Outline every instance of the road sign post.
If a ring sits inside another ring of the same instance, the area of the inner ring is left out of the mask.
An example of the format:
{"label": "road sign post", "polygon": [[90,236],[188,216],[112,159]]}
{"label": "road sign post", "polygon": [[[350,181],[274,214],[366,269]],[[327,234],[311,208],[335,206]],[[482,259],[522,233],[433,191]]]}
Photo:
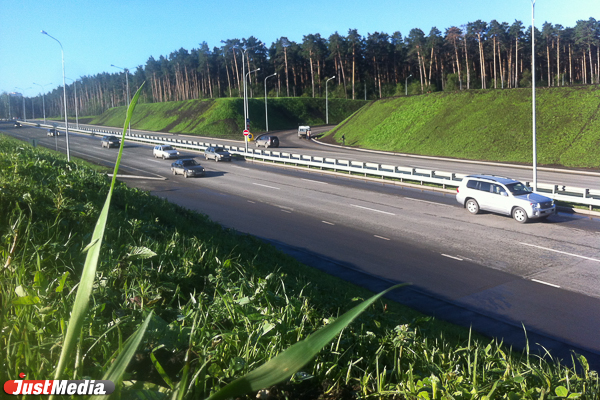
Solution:
{"label": "road sign post", "polygon": [[245,151],[247,154],[248,150],[248,141],[250,133],[248,129],[245,129],[243,132],[243,134],[245,138]]}

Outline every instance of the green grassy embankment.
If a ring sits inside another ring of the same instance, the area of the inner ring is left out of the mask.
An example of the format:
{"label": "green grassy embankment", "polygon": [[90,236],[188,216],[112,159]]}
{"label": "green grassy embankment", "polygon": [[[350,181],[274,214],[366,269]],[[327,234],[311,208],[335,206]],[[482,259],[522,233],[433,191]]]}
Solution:
{"label": "green grassy embankment", "polygon": [[[532,118],[531,89],[511,89],[507,90],[473,90],[460,93],[435,93],[419,96],[403,97],[379,100],[368,104],[333,130],[324,140],[342,144],[341,136],[345,135],[346,145],[381,150],[423,155],[451,157],[478,160],[523,163],[532,163]],[[536,89],[537,148],[538,164],[600,169],[600,88],[596,86],[585,87],[541,88]]]}
{"label": "green grassy embankment", "polygon": [[[132,120],[132,128],[153,131],[193,134],[204,136],[240,139],[243,129],[243,101],[238,98],[222,98],[211,100],[195,100],[172,102],[138,104]],[[325,125],[326,114],[325,99],[317,98],[268,98],[269,130],[293,129],[300,125]],[[334,124],[342,121],[368,102],[333,99],[329,101],[329,122]],[[80,118],[80,122],[98,125],[121,127],[125,118],[126,107],[115,107],[99,116]],[[254,133],[264,132],[266,128],[264,99],[249,99],[250,131]]]}
{"label": "green grassy embankment", "polygon": [[[230,381],[249,372],[337,317],[371,293],[305,266],[255,238],[227,230],[203,216],[121,183],[115,187],[90,306],[75,359],[65,373],[74,379],[99,379],[107,371],[124,339],[136,329],[151,309],[155,314],[124,380],[137,382],[150,392],[145,397],[162,399],[181,376],[185,353],[191,344],[190,375],[194,377],[186,398],[204,398]],[[362,314],[291,380],[270,389],[272,399],[425,398],[467,399],[474,398],[531,399],[560,397],[597,399],[600,388],[597,372],[590,371],[584,358],[575,356],[577,372],[569,359],[565,365],[547,355],[542,358],[512,352],[494,340],[472,336],[467,332],[383,299]],[[65,325],[69,319],[89,239],[111,183],[107,176],[50,151],[0,136],[0,271],[0,356],[3,360],[0,381],[15,379],[23,371],[29,379],[51,379],[64,338]],[[140,249],[147,249],[156,255],[139,258]],[[149,381],[163,386],[161,393]],[[198,329],[190,329],[197,319]],[[255,392],[245,398],[256,398]]]}

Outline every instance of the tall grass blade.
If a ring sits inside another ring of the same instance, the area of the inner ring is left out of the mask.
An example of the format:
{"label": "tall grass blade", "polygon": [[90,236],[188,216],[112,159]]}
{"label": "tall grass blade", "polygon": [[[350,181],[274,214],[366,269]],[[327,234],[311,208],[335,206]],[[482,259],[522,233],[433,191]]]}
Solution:
{"label": "tall grass blade", "polygon": [[71,317],[68,326],[61,354],[55,373],[55,379],[60,379],[65,369],[67,362],[72,361],[72,353],[75,346],[85,318],[96,272],[101,247],[111,200],[115,184],[118,169],[122,155],[124,140],[127,128],[143,87],[143,83],[136,93],[129,106],[123,132],[122,140],[114,170],[114,173],[109,192],[104,205],[97,222],[90,243],[92,244],[86,247],[87,253],[85,262],[75,300],[71,313]]}
{"label": "tall grass blade", "polygon": [[[121,378],[127,366],[134,355],[143,337],[149,323],[153,315],[151,311],[142,324],[130,338],[125,342],[123,350],[120,353],[102,379],[105,380],[110,380],[116,384]],[[106,399],[106,396],[102,395],[103,396],[93,396],[88,399],[90,400],[95,400]]]}
{"label": "tall grass blade", "polygon": [[222,400],[237,397],[251,391],[256,391],[277,384],[290,377],[307,363],[325,346],[332,340],[360,314],[377,300],[387,293],[406,284],[399,284],[371,297],[347,312],[330,324],[324,327],[306,339],[293,345],[286,350],[253,371],[227,385],[207,400]]}

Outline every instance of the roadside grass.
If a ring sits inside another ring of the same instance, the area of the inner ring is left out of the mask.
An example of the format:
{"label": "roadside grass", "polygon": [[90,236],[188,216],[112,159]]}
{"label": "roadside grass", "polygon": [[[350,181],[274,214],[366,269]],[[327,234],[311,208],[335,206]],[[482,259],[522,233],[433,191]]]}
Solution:
{"label": "roadside grass", "polygon": [[[183,398],[204,398],[267,361],[323,326],[330,326],[345,311],[373,294],[307,267],[253,237],[224,229],[204,216],[116,182],[89,306],[74,354],[64,377],[99,379],[111,366],[117,354],[152,311],[147,331],[121,385],[124,398],[154,393],[155,399],[182,393]],[[575,354],[563,363],[547,354],[541,356],[511,351],[496,340],[485,338],[382,299],[370,307],[289,381],[267,388],[273,398],[449,398],[521,398],[532,399],[562,397],[597,399],[600,388],[597,372],[590,370],[585,359]],[[0,137],[0,261],[1,271],[0,352],[3,362],[0,380],[6,381],[25,371],[28,379],[48,379],[55,371],[78,285],[87,246],[111,184],[105,175],[44,149]]]}
{"label": "roadside grass", "polygon": [[[341,145],[344,134],[348,145],[365,148],[413,154],[450,157],[477,160],[530,163],[532,155],[531,89],[512,89],[508,90],[478,90],[455,93],[439,92],[425,95],[384,99],[372,103],[361,109],[326,135]],[[596,86],[579,87],[541,88],[536,92],[537,136],[537,152],[539,165],[559,165],[569,167],[600,168],[600,154],[589,150],[597,147],[600,142],[600,88]]]}

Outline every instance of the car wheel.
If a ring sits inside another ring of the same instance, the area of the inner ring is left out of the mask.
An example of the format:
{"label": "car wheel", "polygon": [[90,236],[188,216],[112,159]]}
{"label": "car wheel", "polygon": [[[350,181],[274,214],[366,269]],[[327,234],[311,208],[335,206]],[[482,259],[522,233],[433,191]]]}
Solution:
{"label": "car wheel", "polygon": [[162,158],[164,160],[167,158],[163,155]]}
{"label": "car wheel", "polygon": [[216,157],[214,158],[215,162],[218,162],[220,160],[218,159],[220,158]]}
{"label": "car wheel", "polygon": [[186,172],[188,171],[184,172],[184,178],[189,178],[189,176],[190,176],[188,172]]}
{"label": "car wheel", "polygon": [[178,175],[176,173],[176,171],[173,167],[172,172],[172,174],[174,175]]}
{"label": "car wheel", "polygon": [[469,199],[466,203],[466,205],[465,205],[468,211],[472,214],[478,214],[480,209],[478,204],[476,200],[472,199]]}
{"label": "car wheel", "polygon": [[259,147],[259,143],[257,142],[255,142],[255,147],[259,148],[257,147]]}
{"label": "car wheel", "polygon": [[512,215],[515,220],[520,223],[526,223],[528,220],[528,216],[526,212],[523,208],[519,207],[517,207],[513,210]]}

